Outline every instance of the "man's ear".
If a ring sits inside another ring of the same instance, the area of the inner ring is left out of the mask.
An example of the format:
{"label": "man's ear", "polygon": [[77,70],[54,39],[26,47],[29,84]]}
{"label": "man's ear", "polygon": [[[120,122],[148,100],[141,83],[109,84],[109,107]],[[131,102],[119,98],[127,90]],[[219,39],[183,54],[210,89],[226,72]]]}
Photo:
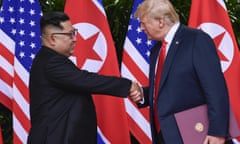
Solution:
{"label": "man's ear", "polygon": [[56,42],[55,36],[52,34],[50,35],[48,35],[47,40],[51,46],[54,46]]}

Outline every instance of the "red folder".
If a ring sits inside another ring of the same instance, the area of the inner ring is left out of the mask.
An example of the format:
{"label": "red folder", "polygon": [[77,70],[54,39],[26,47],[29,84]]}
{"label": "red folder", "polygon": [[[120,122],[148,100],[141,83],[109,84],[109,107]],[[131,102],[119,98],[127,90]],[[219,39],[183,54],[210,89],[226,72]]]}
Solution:
{"label": "red folder", "polygon": [[[176,121],[184,144],[201,144],[203,143],[208,131],[208,124],[207,107],[206,105],[202,105],[197,107],[180,112],[175,114]],[[229,131],[232,138],[239,137],[240,135],[240,128],[237,123],[236,119],[232,111],[230,109],[230,120]]]}

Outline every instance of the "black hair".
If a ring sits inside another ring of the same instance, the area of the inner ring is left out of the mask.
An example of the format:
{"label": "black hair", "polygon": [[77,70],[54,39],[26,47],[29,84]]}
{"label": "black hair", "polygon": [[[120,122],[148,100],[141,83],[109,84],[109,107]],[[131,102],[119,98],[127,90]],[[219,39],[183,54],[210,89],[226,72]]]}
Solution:
{"label": "black hair", "polygon": [[45,27],[49,26],[53,26],[58,28],[63,29],[63,28],[60,23],[63,22],[70,20],[69,16],[63,12],[47,12],[49,13],[45,13],[41,18],[40,21],[40,25],[41,31],[43,31]]}

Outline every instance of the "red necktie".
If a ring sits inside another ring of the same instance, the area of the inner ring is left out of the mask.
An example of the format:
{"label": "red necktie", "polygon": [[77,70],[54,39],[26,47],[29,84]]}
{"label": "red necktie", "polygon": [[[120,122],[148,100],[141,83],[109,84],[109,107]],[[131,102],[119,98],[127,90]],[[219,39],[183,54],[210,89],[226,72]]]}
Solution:
{"label": "red necktie", "polygon": [[154,115],[155,125],[158,132],[160,131],[160,125],[158,120],[157,109],[157,101],[159,88],[160,84],[160,80],[162,72],[163,66],[165,60],[166,52],[166,48],[167,42],[165,41],[163,41],[162,44],[160,51],[160,53],[158,59],[158,63],[156,68],[157,68],[155,76],[155,84],[154,91],[155,89],[154,96]]}

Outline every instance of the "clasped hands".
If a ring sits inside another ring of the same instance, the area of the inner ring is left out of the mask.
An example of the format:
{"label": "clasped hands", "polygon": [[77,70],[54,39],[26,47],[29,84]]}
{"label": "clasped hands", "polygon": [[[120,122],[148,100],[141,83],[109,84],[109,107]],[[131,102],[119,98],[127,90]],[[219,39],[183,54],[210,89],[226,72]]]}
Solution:
{"label": "clasped hands", "polygon": [[144,96],[143,93],[141,86],[136,82],[134,81],[132,81],[132,85],[131,85],[129,97],[133,102],[137,103],[142,100]]}

